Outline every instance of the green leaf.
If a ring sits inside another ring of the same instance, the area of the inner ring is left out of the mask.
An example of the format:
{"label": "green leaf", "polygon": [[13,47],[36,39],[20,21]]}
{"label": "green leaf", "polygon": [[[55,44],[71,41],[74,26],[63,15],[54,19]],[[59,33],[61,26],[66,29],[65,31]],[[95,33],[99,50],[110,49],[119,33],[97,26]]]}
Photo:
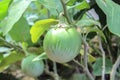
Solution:
{"label": "green leaf", "polygon": [[[83,29],[81,32],[83,33],[90,33],[90,32],[95,32],[98,33],[105,40],[105,42],[107,42],[105,35],[104,34],[99,28],[96,27],[90,27],[88,26],[88,27],[85,27]],[[82,31],[83,31],[83,32]]]}
{"label": "green leaf", "polygon": [[3,59],[3,54],[0,53],[0,64]]}
{"label": "green leaf", "polygon": [[69,6],[73,5],[76,1],[77,0],[68,0],[70,1],[66,4]]}
{"label": "green leaf", "polygon": [[31,37],[33,43],[37,42],[37,41],[42,34],[52,25],[54,25],[58,23],[58,21],[54,19],[46,19],[44,20],[40,20],[35,23],[32,27],[30,31]]}
{"label": "green leaf", "polygon": [[119,36],[120,36],[120,30],[119,32],[120,28],[120,5],[119,5],[115,3],[111,0],[104,0],[106,1],[102,0],[96,0],[96,1],[98,5],[103,11],[105,13],[107,17],[107,24],[110,31],[115,34]]}
{"label": "green leaf", "polygon": [[84,27],[88,27],[97,25],[97,26],[101,27],[100,23],[98,21],[90,19],[83,19],[79,20],[76,24],[77,26]]}
{"label": "green leaf", "polygon": [[0,53],[8,52],[12,49],[6,47],[0,47]]}
{"label": "green leaf", "polygon": [[8,15],[1,23],[2,29],[4,35],[8,33],[12,28],[13,26],[21,17],[31,2],[31,0],[16,0],[18,1],[15,0],[14,1],[11,5],[9,10]]}
{"label": "green leaf", "polygon": [[86,76],[85,74],[75,73],[75,75],[74,73],[70,79],[71,80],[89,80]]}
{"label": "green leaf", "polygon": [[[102,72],[102,62],[103,64],[102,58],[97,58],[96,62],[93,64],[93,74],[96,76],[101,76]],[[105,64],[106,62],[105,67],[106,71],[105,69],[105,74],[109,74],[112,68],[112,62],[108,59],[106,57],[105,62],[106,60]]]}
{"label": "green leaf", "polygon": [[39,1],[44,7],[48,9],[52,16],[53,15],[58,16],[58,12],[61,12],[62,10],[62,6],[60,2],[60,0],[39,0]]}
{"label": "green leaf", "polygon": [[48,58],[45,52],[43,52],[43,53],[34,58],[33,61],[43,60],[44,59],[48,59]]}
{"label": "green leaf", "polygon": [[1,1],[0,2],[0,20],[1,20],[6,16],[9,5],[9,2],[10,4],[11,0],[3,0]]}
{"label": "green leaf", "polygon": [[18,61],[22,60],[25,55],[23,53],[19,53],[14,51],[10,53],[11,54],[3,58],[0,64],[0,72],[7,68],[8,66]]}
{"label": "green leaf", "polygon": [[69,6],[68,10],[69,9],[75,8],[79,10],[86,9],[90,8],[90,7],[86,0],[83,1],[72,6]]}
{"label": "green leaf", "polygon": [[[88,54],[88,62],[91,63],[96,61],[96,58],[89,53]],[[84,55],[84,50],[82,49],[81,48],[80,53],[83,57]]]}
{"label": "green leaf", "polygon": [[95,57],[90,54],[88,56],[88,62],[90,62],[91,63],[96,61],[96,57]]}
{"label": "green leaf", "polygon": [[26,18],[21,17],[19,21],[15,24],[9,33],[13,40],[17,41],[18,42],[25,42],[29,40],[30,40],[30,32],[29,34],[30,28],[26,20],[24,19]]}
{"label": "green leaf", "polygon": [[103,32],[99,29],[95,27],[91,28],[87,28],[88,30],[86,31],[91,32],[95,32],[98,33],[106,42],[106,38]]}

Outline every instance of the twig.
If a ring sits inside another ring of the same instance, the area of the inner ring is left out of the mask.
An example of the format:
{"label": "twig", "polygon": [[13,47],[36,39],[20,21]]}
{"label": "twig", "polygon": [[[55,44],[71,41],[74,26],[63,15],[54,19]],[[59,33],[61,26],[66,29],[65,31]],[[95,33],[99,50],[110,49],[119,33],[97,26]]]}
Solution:
{"label": "twig", "polygon": [[67,9],[64,1],[62,0],[60,0],[63,8],[64,14],[64,15],[66,18],[68,23],[71,24],[72,22],[69,18],[67,11]]}
{"label": "twig", "polygon": [[107,27],[107,25],[105,25],[102,29],[103,32]]}
{"label": "twig", "polygon": [[56,70],[54,70],[54,72],[49,71],[49,68],[47,60],[45,60],[46,65],[45,66],[45,70],[46,74],[50,75],[53,79],[54,77],[54,80],[59,80],[59,75],[58,77],[57,70],[54,68],[56,68],[56,63],[52,65],[55,66],[52,68]]}
{"label": "twig", "polygon": [[45,60],[46,65],[45,66],[45,72],[49,75],[54,78],[54,73],[49,71],[49,68],[47,60]]}
{"label": "twig", "polygon": [[84,42],[84,68],[85,66],[84,71],[85,71],[87,76],[88,76],[90,80],[94,80],[94,78],[89,71],[87,61],[88,63],[88,55],[87,57],[88,53],[87,55],[88,51],[88,45],[86,41],[86,37],[85,36],[83,40]]}
{"label": "twig", "polygon": [[12,44],[6,41],[1,37],[0,36],[0,41],[4,42],[4,43],[7,47],[14,48],[16,50],[23,52],[22,48],[20,46]]}
{"label": "twig", "polygon": [[101,39],[100,35],[98,35],[99,41],[99,47],[101,51],[103,59],[102,72],[102,80],[105,80],[105,53],[102,47]]}
{"label": "twig", "polygon": [[113,59],[112,54],[110,50],[110,46],[108,45],[107,44],[107,48],[109,55],[110,59],[113,63]]}
{"label": "twig", "polygon": [[94,78],[89,71],[89,70],[82,65],[77,61],[74,59],[73,60],[74,62],[80,66],[89,78],[90,80],[94,80]]}
{"label": "twig", "polygon": [[57,67],[56,62],[53,62],[53,68],[54,72],[55,80],[59,80],[59,77],[57,71]]}
{"label": "twig", "polygon": [[80,64],[77,60],[73,59],[73,61],[77,64],[83,69],[84,69],[84,66]]}
{"label": "twig", "polygon": [[112,70],[110,74],[110,80],[115,80],[115,77],[116,71],[120,64],[120,54],[116,61],[114,65],[113,66]]}

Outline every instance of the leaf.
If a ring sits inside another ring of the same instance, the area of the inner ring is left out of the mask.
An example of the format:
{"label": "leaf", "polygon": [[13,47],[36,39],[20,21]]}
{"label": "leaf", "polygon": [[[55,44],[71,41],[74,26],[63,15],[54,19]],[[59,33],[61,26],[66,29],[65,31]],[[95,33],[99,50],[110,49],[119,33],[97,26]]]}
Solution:
{"label": "leaf", "polygon": [[51,15],[53,15],[58,16],[58,12],[61,12],[62,10],[62,6],[60,2],[60,0],[39,0],[40,3],[46,8],[50,11]]}
{"label": "leaf", "polygon": [[0,64],[3,59],[3,54],[0,53]]}
{"label": "leaf", "polygon": [[48,59],[48,58],[45,52],[43,52],[43,53],[34,58],[33,61],[43,60],[44,59]]}
{"label": "leaf", "polygon": [[4,35],[8,33],[12,28],[13,26],[21,17],[31,2],[31,0],[16,0],[18,1],[15,0],[14,1],[11,5],[9,10],[8,15],[1,23],[2,29]]}
{"label": "leaf", "polygon": [[86,0],[83,1],[72,6],[69,6],[68,10],[69,9],[75,8],[79,10],[86,9],[90,8],[90,7]]}
{"label": "leaf", "polygon": [[95,32],[98,33],[106,42],[106,38],[103,32],[99,29],[95,27],[91,28],[87,28],[88,30],[86,31],[91,32]]}
{"label": "leaf", "polygon": [[85,74],[75,73],[74,73],[70,79],[71,80],[89,80],[86,76]]}
{"label": "leaf", "polygon": [[120,5],[117,4],[111,0],[104,0],[106,1],[102,0],[96,0],[96,1],[98,5],[103,11],[106,15],[107,19],[107,24],[110,31],[115,34],[119,36],[120,36],[120,30],[119,32],[120,28]]}
{"label": "leaf", "polygon": [[75,0],[69,0],[69,2],[67,4],[68,6],[72,5],[77,1]]}
{"label": "leaf", "polygon": [[10,4],[11,0],[3,0],[1,1],[0,2],[0,20],[1,20],[6,16],[9,5],[9,2]]}
{"label": "leaf", "polygon": [[88,56],[88,61],[91,63],[96,61],[96,58],[90,54]]}
{"label": "leaf", "polygon": [[[96,58],[89,53],[88,54],[88,62],[91,63],[96,61]],[[82,49],[81,48],[80,53],[83,57],[84,53],[84,50]]]}
{"label": "leaf", "polygon": [[52,25],[54,25],[58,23],[58,21],[54,19],[46,19],[44,20],[40,20],[35,23],[32,27],[30,31],[31,37],[33,43],[37,42],[37,41],[42,34]]}
{"label": "leaf", "polygon": [[104,34],[100,29],[96,27],[92,27],[88,26],[89,27],[84,27],[82,31],[81,32],[83,31],[85,33],[95,32],[99,34],[105,41],[106,42],[107,42],[106,38]]}
{"label": "leaf", "polygon": [[8,52],[12,49],[6,47],[0,47],[0,53]]}
{"label": "leaf", "polygon": [[25,55],[22,53],[18,53],[14,51],[10,53],[11,54],[3,58],[0,64],[0,72],[4,70],[5,69],[7,69],[5,68],[12,64],[18,61],[22,60]]}
{"label": "leaf", "polygon": [[[96,62],[93,64],[93,74],[96,76],[101,76],[102,72],[102,62],[103,64],[102,58],[97,58]],[[106,57],[105,62],[106,60],[105,64],[106,62],[105,67],[106,71],[105,69],[105,74],[109,74],[112,68],[112,62],[108,59]]]}
{"label": "leaf", "polygon": [[29,34],[30,28],[26,20],[24,19],[26,18],[21,17],[19,21],[15,24],[9,33],[13,40],[17,41],[18,42],[25,42],[29,40],[30,40],[30,32]]}
{"label": "leaf", "polygon": [[90,19],[83,19],[79,20],[76,24],[77,26],[84,27],[88,27],[97,25],[97,26],[101,27],[100,23],[98,21]]}

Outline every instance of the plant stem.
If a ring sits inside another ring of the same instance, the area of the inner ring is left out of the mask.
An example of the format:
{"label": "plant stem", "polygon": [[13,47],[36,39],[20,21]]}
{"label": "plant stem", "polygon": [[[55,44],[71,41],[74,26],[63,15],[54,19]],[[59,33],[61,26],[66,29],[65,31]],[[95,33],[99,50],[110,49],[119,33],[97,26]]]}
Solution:
{"label": "plant stem", "polygon": [[69,17],[68,15],[66,6],[64,1],[62,0],[60,0],[63,8],[64,14],[64,15],[66,18],[68,23],[71,24],[72,22]]}
{"label": "plant stem", "polygon": [[89,71],[87,61],[88,63],[88,55],[87,57],[88,53],[87,55],[88,51],[88,45],[86,41],[86,37],[85,36],[83,40],[84,44],[84,70],[86,73],[86,74],[90,80],[94,80],[94,78]]}
{"label": "plant stem", "polygon": [[54,80],[59,80],[59,75],[58,77],[56,64],[57,63],[53,62],[53,68],[54,72],[49,71],[49,68],[47,60],[45,60],[46,65],[44,66],[46,66],[45,69],[46,74],[50,75],[53,79],[54,77]]}
{"label": "plant stem", "polygon": [[80,66],[89,78],[90,80],[94,80],[94,78],[91,74],[88,69],[87,69],[77,61],[74,59],[73,60],[74,62]]}
{"label": "plant stem", "polygon": [[80,64],[77,60],[73,59],[73,61],[77,64],[83,69],[84,69],[84,66]]}
{"label": "plant stem", "polygon": [[59,77],[57,71],[57,67],[56,62],[53,62],[53,68],[54,72],[55,80],[59,80]]}
{"label": "plant stem", "polygon": [[110,50],[110,46],[108,45],[107,44],[107,48],[109,55],[110,59],[113,63],[113,59],[112,54]]}
{"label": "plant stem", "polygon": [[102,47],[101,38],[98,34],[99,40],[99,47],[102,53],[103,60],[102,71],[102,80],[105,80],[105,53]]}
{"label": "plant stem", "polygon": [[110,80],[115,80],[115,77],[116,71],[120,64],[120,54],[116,61],[114,65],[113,66],[112,70],[110,74]]}
{"label": "plant stem", "polygon": [[0,38],[0,42],[4,42],[5,46],[7,46],[11,48],[14,48],[15,50],[23,52],[22,48],[20,46],[12,44],[6,41],[1,37]]}
{"label": "plant stem", "polygon": [[49,68],[47,60],[45,60],[45,64],[46,62],[45,66],[45,70],[46,74],[47,74],[54,78],[54,73],[49,71]]}

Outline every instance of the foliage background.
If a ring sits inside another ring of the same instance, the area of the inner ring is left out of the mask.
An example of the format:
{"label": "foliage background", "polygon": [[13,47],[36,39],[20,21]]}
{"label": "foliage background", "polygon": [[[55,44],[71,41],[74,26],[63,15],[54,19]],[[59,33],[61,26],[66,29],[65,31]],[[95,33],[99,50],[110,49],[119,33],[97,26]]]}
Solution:
{"label": "foliage background", "polygon": [[[13,75],[15,76],[12,78],[22,79],[22,76],[26,76],[24,75],[26,74],[19,76],[13,74],[17,71],[21,71],[20,65],[21,60],[27,55],[25,54],[36,54],[41,57],[39,57],[39,59],[43,59],[44,63],[47,59],[48,64],[44,64],[50,67],[49,71],[54,71],[52,67],[53,67],[53,62],[49,60],[46,56],[40,56],[44,53],[43,46],[43,40],[46,33],[50,28],[52,24],[53,25],[58,24],[58,20],[59,20],[65,23],[69,23],[71,22],[75,25],[76,25],[81,34],[85,40],[85,41],[83,41],[82,50],[81,48],[80,53],[75,59],[75,61],[71,61],[67,63],[63,64],[61,64],[57,63],[57,69],[59,77],[63,80],[88,80],[89,77],[86,76],[86,74],[83,69],[79,64],[82,64],[84,67],[85,53],[85,43],[86,42],[88,46],[88,50],[87,55],[86,55],[88,59],[87,63],[87,67],[91,75],[95,75],[93,80],[119,80],[120,76],[120,67],[119,69],[120,59],[119,55],[120,51],[120,26],[119,28],[120,22],[120,0],[92,0],[88,1],[84,0],[61,0],[66,3],[65,4],[67,10],[67,16],[65,13],[65,7],[62,5],[60,0],[0,0],[0,73],[1,71],[0,76],[1,80],[9,80],[4,78],[6,77],[4,76],[10,77]],[[53,80],[53,77],[48,73],[44,72],[41,76],[38,77],[39,80],[46,80],[48,79]],[[59,15],[64,14],[64,18]],[[20,72],[19,74],[23,74],[24,73]]]}

